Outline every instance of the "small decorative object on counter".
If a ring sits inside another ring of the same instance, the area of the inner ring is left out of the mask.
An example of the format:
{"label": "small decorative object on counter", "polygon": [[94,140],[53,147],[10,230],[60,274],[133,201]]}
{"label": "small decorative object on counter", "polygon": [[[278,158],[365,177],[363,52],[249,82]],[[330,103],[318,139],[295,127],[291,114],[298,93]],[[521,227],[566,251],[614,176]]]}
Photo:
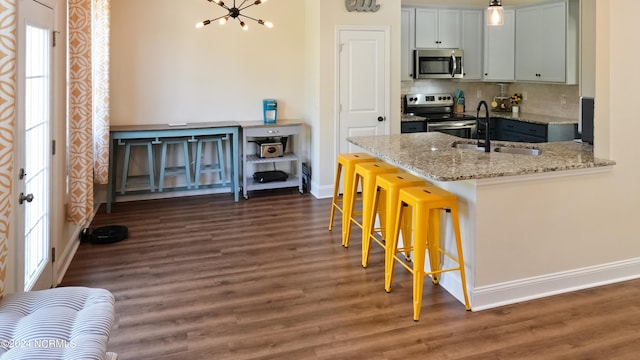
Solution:
{"label": "small decorative object on counter", "polygon": [[458,113],[463,113],[465,110],[465,100],[464,93],[461,89],[456,89],[454,93],[455,109],[454,111]]}
{"label": "small decorative object on counter", "polygon": [[514,93],[511,97],[512,111],[512,115],[515,117],[519,116],[519,104],[522,100],[522,95],[519,93]]}
{"label": "small decorative object on counter", "polygon": [[276,123],[277,113],[277,100],[273,99],[264,99],[263,102],[264,124],[274,124]]}

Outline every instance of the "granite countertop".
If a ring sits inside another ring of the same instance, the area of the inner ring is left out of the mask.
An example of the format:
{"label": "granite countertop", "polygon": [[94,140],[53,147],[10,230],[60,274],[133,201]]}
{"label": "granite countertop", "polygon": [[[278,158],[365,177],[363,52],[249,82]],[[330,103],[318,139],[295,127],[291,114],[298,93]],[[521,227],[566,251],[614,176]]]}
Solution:
{"label": "granite countertop", "polygon": [[[520,112],[518,116],[513,116],[512,111],[491,111],[490,114],[491,117],[509,119],[526,122],[547,125],[578,124],[578,119],[552,116],[536,114],[532,113]],[[476,116],[476,112],[464,112],[468,115]]]}
{"label": "granite countertop", "polygon": [[401,121],[422,121],[426,120],[426,117],[419,116],[406,114],[402,113],[401,116]]}
{"label": "granite countertop", "polygon": [[437,181],[452,181],[489,178],[590,168],[611,166],[616,165],[614,161],[594,158],[592,145],[573,141],[529,144],[500,141],[491,141],[492,147],[499,146],[538,148],[543,152],[537,156],[492,152],[488,153],[476,150],[460,149],[453,147],[453,143],[474,143],[474,141],[453,136],[438,132],[349,137],[347,140],[380,158],[425,178]]}
{"label": "granite countertop", "polygon": [[[578,124],[578,119],[552,116],[529,113],[521,113],[517,116],[515,116],[509,111],[491,111],[489,116],[499,118],[510,119],[525,122],[548,125]],[[427,118],[419,116],[411,115],[401,113],[401,121],[423,121]],[[462,114],[473,116],[477,116],[476,112],[467,111]]]}

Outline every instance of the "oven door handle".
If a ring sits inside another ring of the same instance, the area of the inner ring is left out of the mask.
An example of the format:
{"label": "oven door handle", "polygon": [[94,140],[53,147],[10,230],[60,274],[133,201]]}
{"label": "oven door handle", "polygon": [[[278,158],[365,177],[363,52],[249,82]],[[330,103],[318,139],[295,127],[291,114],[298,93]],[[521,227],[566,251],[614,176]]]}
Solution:
{"label": "oven door handle", "polygon": [[448,121],[450,122],[442,123],[427,123],[427,124],[429,131],[443,129],[472,129],[475,127],[475,123],[463,122],[454,122]]}

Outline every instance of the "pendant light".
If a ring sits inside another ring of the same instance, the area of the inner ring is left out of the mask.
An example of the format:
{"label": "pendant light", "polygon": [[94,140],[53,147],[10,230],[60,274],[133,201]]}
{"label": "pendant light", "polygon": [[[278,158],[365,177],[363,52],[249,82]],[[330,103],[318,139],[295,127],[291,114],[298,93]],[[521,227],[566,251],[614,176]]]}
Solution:
{"label": "pendant light", "polygon": [[504,24],[504,13],[502,5],[500,0],[491,0],[489,6],[487,10],[487,24],[491,26],[498,26]]}
{"label": "pendant light", "polygon": [[247,24],[241,18],[251,19],[261,25],[272,28],[273,24],[270,22],[254,18],[241,13],[241,12],[249,7],[256,5],[260,5],[268,0],[258,0],[250,1],[250,4],[245,6],[245,3],[250,0],[244,0],[238,5],[236,5],[236,0],[233,0],[233,5],[230,7],[226,5],[223,0],[207,0],[225,9],[228,13],[225,15],[209,20],[205,20],[196,24],[196,28],[201,28],[217,20],[221,25],[226,23],[230,18],[238,20],[242,29],[246,31],[248,28]]}

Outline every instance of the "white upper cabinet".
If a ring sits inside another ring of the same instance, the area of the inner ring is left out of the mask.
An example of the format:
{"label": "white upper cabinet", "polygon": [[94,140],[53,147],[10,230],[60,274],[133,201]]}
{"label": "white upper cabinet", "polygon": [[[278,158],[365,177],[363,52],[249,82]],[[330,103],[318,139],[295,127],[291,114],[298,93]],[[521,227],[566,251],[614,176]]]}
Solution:
{"label": "white upper cabinet", "polygon": [[415,8],[402,8],[401,11],[401,80],[413,80],[413,51],[415,48],[415,40],[414,36],[415,32]]}
{"label": "white upper cabinet", "polygon": [[486,81],[513,81],[515,77],[515,10],[511,9],[504,9],[504,25],[500,26],[490,26],[485,24],[484,29],[484,74],[483,79]]}
{"label": "white upper cabinet", "polygon": [[461,48],[461,10],[455,9],[441,9],[419,8],[415,10],[415,48]]}
{"label": "white upper cabinet", "polygon": [[483,10],[462,10],[462,48],[464,52],[463,62],[464,74],[464,79],[471,80],[478,80],[482,79],[482,68],[483,26]]}
{"label": "white upper cabinet", "polygon": [[517,9],[516,14],[516,80],[529,81],[560,82],[564,83],[566,79],[567,23],[567,3],[561,2]]}

